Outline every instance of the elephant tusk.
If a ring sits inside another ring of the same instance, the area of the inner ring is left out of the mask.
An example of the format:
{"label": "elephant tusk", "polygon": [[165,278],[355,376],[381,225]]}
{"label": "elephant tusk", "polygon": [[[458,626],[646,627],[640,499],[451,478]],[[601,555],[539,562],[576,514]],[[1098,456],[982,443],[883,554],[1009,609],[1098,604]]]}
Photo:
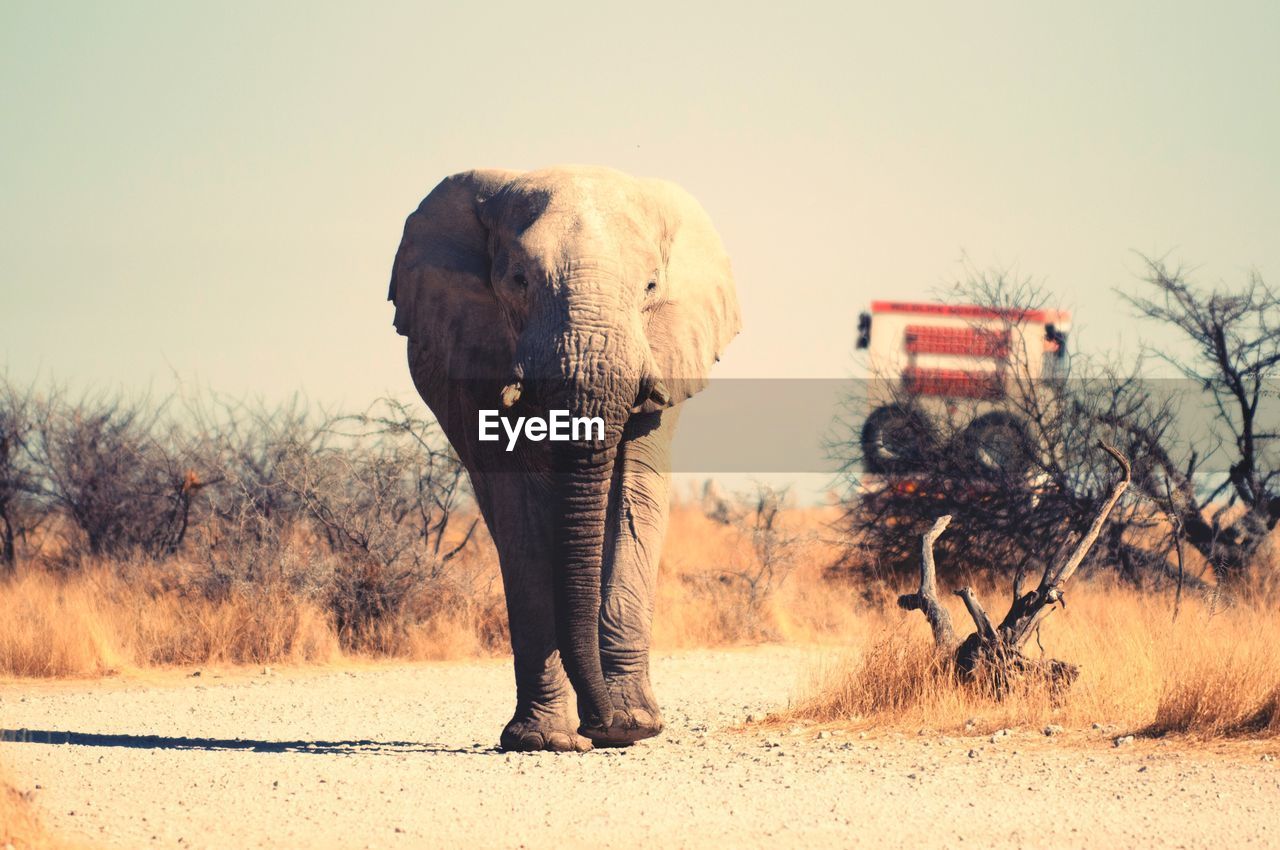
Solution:
{"label": "elephant tusk", "polygon": [[509,409],[520,400],[523,390],[521,382],[517,380],[504,386],[501,392],[501,398],[503,409]]}
{"label": "elephant tusk", "polygon": [[632,412],[640,412],[646,403],[652,402],[661,407],[669,406],[671,402],[671,393],[662,381],[649,375],[641,380],[635,403],[632,408]]}
{"label": "elephant tusk", "polygon": [[671,404],[672,394],[660,377],[658,368],[651,349],[646,344],[643,356],[642,374],[635,406],[632,412],[638,412],[647,402],[652,402],[659,407],[666,407]]}
{"label": "elephant tusk", "polygon": [[665,406],[671,403],[671,395],[669,391],[661,381],[655,381],[649,394],[649,398],[659,405]]}

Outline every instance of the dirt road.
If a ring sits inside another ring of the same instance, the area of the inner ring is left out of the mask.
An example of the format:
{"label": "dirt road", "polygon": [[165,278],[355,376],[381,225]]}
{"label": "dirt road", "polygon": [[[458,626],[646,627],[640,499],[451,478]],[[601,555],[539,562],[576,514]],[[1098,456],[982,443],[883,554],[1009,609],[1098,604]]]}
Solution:
{"label": "dirt road", "polygon": [[1280,847],[1280,763],[1266,755],[1277,747],[1231,746],[1222,752],[1144,741],[1113,749],[1099,732],[1051,740],[1030,729],[1000,739],[877,731],[836,734],[807,729],[733,730],[732,725],[787,703],[810,659],[801,649],[762,649],[665,654],[655,659],[655,685],[667,712],[668,733],[636,748],[572,756],[504,754],[492,749],[512,698],[509,667],[501,661],[429,664],[322,672],[163,674],[154,680],[0,685],[0,723],[6,730],[0,760],[22,788],[36,788],[36,800],[54,831],[104,847],[327,847],[814,846]]}

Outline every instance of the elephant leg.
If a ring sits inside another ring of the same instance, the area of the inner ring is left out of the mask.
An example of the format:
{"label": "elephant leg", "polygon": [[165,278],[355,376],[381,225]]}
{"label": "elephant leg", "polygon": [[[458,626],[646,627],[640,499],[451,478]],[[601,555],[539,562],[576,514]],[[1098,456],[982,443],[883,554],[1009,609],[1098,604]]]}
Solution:
{"label": "elephant leg", "polygon": [[476,493],[499,553],[514,661],[517,696],[515,712],[501,734],[500,745],[505,750],[585,751],[591,748],[590,741],[577,734],[578,722],[572,691],[557,649],[551,562],[551,517],[545,483],[540,486],[533,475],[497,474],[474,478]]}
{"label": "elephant leg", "polygon": [[658,565],[668,521],[670,482],[670,444],[678,414],[678,408],[633,417],[624,435],[611,492],[603,567],[600,630],[602,667],[614,707],[625,711],[632,719],[614,740],[596,743],[626,744],[659,734],[664,725],[649,679],[649,657]]}

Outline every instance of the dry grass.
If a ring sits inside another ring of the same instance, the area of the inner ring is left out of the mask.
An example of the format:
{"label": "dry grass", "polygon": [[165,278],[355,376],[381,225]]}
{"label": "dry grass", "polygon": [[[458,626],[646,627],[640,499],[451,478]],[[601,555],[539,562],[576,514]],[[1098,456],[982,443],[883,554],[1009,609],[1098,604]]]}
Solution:
{"label": "dry grass", "polygon": [[[1065,610],[1055,613],[1042,628],[1042,643],[1051,656],[1081,664],[1081,677],[1058,705],[1042,682],[1029,681],[997,701],[986,687],[958,684],[948,663],[937,658],[925,623],[918,614],[892,611],[874,614],[876,639],[815,674],[805,696],[785,716],[814,721],[889,724],[953,731],[976,719],[978,731],[1053,723],[1078,727],[1098,723],[1153,735],[1180,733],[1206,737],[1280,733],[1280,657],[1272,649],[1280,639],[1280,624],[1270,607],[1244,603],[1221,609],[1195,601],[1186,602],[1176,623],[1171,619],[1171,600],[1119,587],[1094,585],[1077,588]],[[952,613],[956,623],[968,622],[957,605]]]}
{"label": "dry grass", "polygon": [[64,577],[40,571],[25,572],[0,587],[0,675],[23,677],[93,676],[158,666],[223,664],[330,663],[349,655],[429,660],[470,657],[492,653],[507,640],[500,599],[478,604],[467,601],[444,607],[438,598],[414,599],[407,610],[361,635],[359,647],[344,649],[332,615],[311,599],[272,582],[251,591],[236,590],[214,600],[169,587],[162,577],[145,571],[123,578],[113,570],[97,569]]}
{"label": "dry grass", "polygon": [[102,568],[65,578],[39,572],[27,573],[9,582],[0,593],[0,617],[10,627],[0,629],[0,671],[13,676],[51,677],[107,674],[121,669],[180,664],[251,663],[274,661],[325,662],[337,656],[336,638],[324,616],[311,604],[270,588],[252,596],[233,594],[218,602],[161,590],[146,577],[134,576],[128,581]]}

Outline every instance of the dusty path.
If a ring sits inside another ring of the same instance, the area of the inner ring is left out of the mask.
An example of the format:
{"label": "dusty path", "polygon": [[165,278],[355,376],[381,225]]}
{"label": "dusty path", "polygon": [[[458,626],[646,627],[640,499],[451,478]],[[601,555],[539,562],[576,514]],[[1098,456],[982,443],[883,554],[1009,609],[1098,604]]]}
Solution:
{"label": "dusty path", "polygon": [[55,831],[101,846],[229,847],[610,846],[869,846],[1280,847],[1280,762],[1264,759],[1259,748],[1233,747],[1224,754],[1145,742],[1121,748],[1047,740],[1029,730],[1001,739],[881,733],[819,736],[812,730],[730,731],[728,725],[786,703],[807,663],[802,650],[768,649],[664,655],[655,660],[655,685],[665,704],[670,731],[660,740],[625,751],[599,751],[583,757],[503,754],[492,751],[510,699],[509,668],[504,662],[448,663],[346,671],[160,678],[155,682],[0,684],[0,727],[58,732],[0,744],[0,759],[21,787],[38,787],[36,799]]}

